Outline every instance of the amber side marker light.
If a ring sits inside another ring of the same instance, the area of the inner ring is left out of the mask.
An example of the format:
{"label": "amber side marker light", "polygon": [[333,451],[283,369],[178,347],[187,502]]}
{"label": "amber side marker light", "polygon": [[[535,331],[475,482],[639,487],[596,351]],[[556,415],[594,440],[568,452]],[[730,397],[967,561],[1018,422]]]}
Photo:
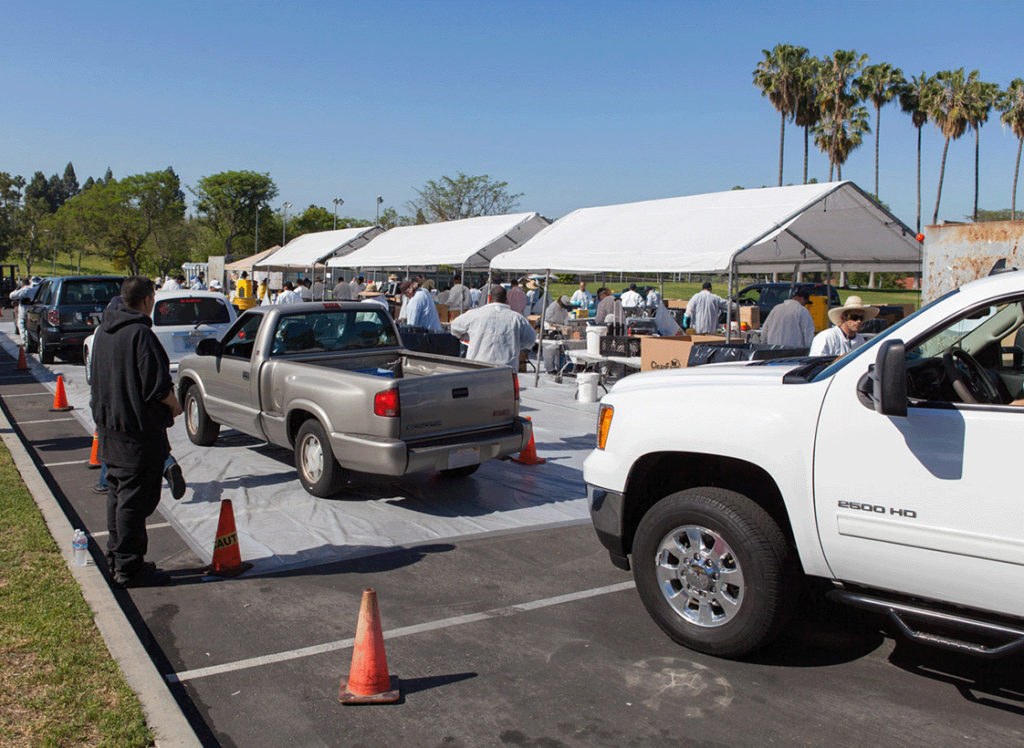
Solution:
{"label": "amber side marker light", "polygon": [[597,432],[597,448],[604,450],[611,425],[613,413],[613,407],[606,405],[602,405],[599,410]]}

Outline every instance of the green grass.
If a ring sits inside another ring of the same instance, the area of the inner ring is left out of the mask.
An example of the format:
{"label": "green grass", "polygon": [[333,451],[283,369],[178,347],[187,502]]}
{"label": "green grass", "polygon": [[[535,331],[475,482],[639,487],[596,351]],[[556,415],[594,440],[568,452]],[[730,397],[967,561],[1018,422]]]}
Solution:
{"label": "green grass", "polygon": [[153,745],[153,735],[147,727],[139,700],[127,685],[94,624],[92,614],[5,447],[0,444],[0,516],[4,517],[0,537],[0,746],[108,746],[118,748]]}
{"label": "green grass", "polygon": [[[866,304],[893,305],[913,304],[920,307],[920,291],[865,289],[841,289],[838,294],[844,303],[850,295],[859,295]],[[664,299],[689,299],[701,290],[701,283],[666,283],[664,285]],[[571,296],[574,291],[578,289],[578,284],[564,284],[552,283],[551,288],[552,299],[562,295]],[[614,291],[621,291],[628,288],[629,280],[623,283],[609,282],[608,287]],[[726,282],[714,285],[713,292],[724,297],[726,293]],[[588,282],[587,288],[591,293],[595,293],[600,284]],[[745,280],[738,284],[740,290],[753,282]],[[643,285],[659,286],[656,282],[647,281]]]}
{"label": "green grass", "polygon": [[[123,272],[115,270],[113,265],[109,260],[93,255],[82,255],[81,272],[79,274],[77,254],[73,264],[67,254],[56,256],[56,269],[54,273],[52,257],[37,259],[32,266],[31,274],[43,277],[57,277],[71,275],[123,275]],[[22,262],[19,266],[19,272],[22,277],[26,274],[25,266]],[[9,262],[15,262],[17,258],[11,258]]]}

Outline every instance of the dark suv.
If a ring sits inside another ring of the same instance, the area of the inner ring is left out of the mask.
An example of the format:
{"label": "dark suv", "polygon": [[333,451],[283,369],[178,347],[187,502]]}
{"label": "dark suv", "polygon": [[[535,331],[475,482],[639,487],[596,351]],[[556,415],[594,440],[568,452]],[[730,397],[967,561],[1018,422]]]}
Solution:
{"label": "dark suv", "polygon": [[829,308],[842,305],[837,288],[820,283],[801,283],[794,285],[788,282],[770,282],[751,285],[746,287],[739,292],[737,300],[741,306],[755,305],[759,307],[760,313],[760,323],[763,325],[768,315],[772,309],[791,297],[793,291],[796,287],[807,288],[813,296],[826,296],[826,288],[828,288]]}
{"label": "dark suv", "polygon": [[40,362],[46,364],[52,363],[56,354],[81,356],[84,339],[91,334],[102,318],[103,311],[111,299],[119,294],[124,277],[110,276],[70,276],[45,279],[40,285],[33,302],[28,308],[26,316],[26,351],[32,353],[38,351]]}

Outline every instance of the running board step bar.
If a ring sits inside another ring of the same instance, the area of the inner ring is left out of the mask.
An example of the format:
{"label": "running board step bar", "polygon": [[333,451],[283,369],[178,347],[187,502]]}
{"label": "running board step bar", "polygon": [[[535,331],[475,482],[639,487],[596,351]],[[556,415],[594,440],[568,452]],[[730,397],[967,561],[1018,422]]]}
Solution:
{"label": "running board step bar", "polygon": [[[825,595],[829,598],[859,608],[887,614],[905,636],[920,643],[991,659],[1002,657],[1024,649],[1024,629],[941,612],[919,606],[874,597],[861,593],[840,589],[832,589]],[[1004,639],[1011,639],[1007,643],[996,646],[988,646],[927,633],[913,628],[903,619],[905,619],[914,619],[966,632]]]}

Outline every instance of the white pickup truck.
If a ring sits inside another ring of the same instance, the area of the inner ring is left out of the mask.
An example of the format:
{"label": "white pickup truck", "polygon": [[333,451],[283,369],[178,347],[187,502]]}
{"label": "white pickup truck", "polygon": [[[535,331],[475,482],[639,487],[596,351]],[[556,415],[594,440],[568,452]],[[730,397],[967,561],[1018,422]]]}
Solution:
{"label": "white pickup truck", "polygon": [[584,471],[594,528],[617,567],[633,570],[641,599],[659,626],[678,643],[709,654],[737,658],[762,646],[784,629],[806,575],[831,581],[830,597],[887,614],[904,634],[924,642],[992,657],[1024,649],[1024,508],[1016,471],[1016,441],[1024,430],[1024,348],[1024,273],[1008,271],[968,284],[936,300],[843,358],[716,365],[635,375],[620,381],[600,403],[597,449],[586,459]]}

